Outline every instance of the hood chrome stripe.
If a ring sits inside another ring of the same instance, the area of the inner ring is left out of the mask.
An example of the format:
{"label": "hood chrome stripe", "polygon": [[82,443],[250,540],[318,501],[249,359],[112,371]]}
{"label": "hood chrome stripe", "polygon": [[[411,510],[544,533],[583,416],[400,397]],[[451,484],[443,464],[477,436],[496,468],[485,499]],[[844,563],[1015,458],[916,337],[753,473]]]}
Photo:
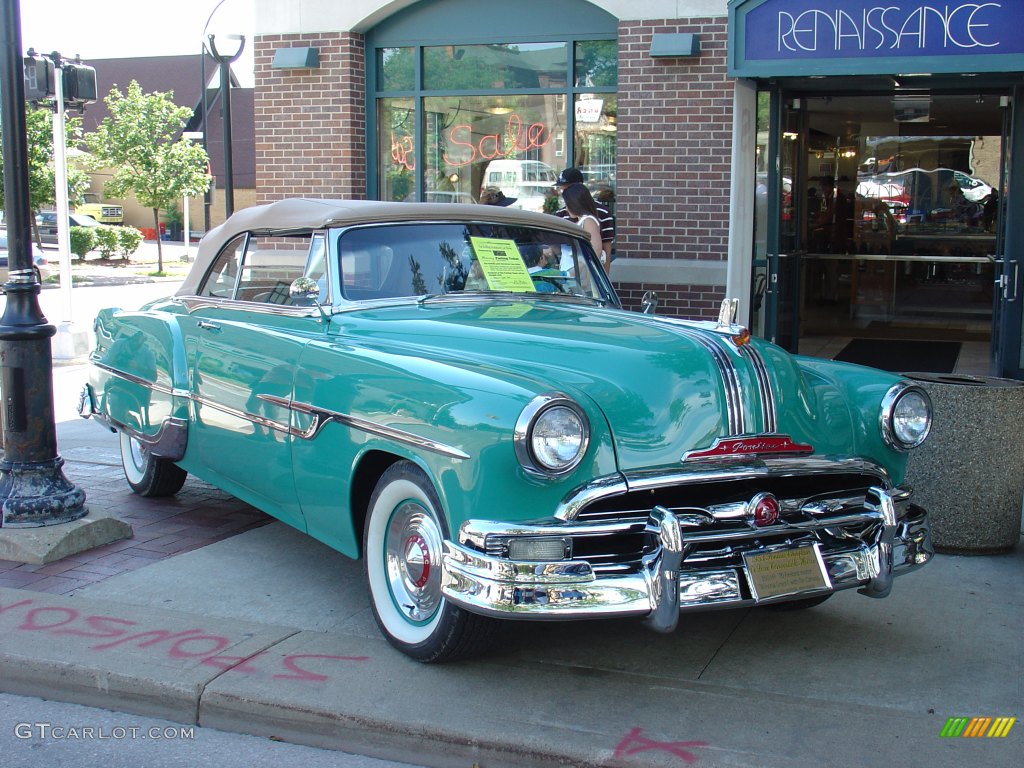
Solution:
{"label": "hood chrome stripe", "polygon": [[744,405],[742,386],[735,364],[720,342],[724,337],[722,333],[693,327],[678,319],[640,315],[633,320],[649,326],[672,330],[704,347],[711,355],[719,371],[723,385],[727,424],[727,432],[725,436],[736,436],[752,431],[752,426],[748,426],[748,420]]}
{"label": "hood chrome stripe", "polygon": [[746,424],[747,420],[743,405],[742,388],[736,368],[726,351],[715,340],[693,329],[678,329],[686,336],[701,344],[710,353],[718,368],[722,378],[727,416],[727,436],[744,434],[749,431]]}
{"label": "hood chrome stripe", "polygon": [[756,378],[760,396],[763,427],[762,432],[769,434],[778,434],[777,406],[770,378],[766,364],[762,355],[752,344],[746,344],[739,348],[740,354],[745,356],[749,359]]}

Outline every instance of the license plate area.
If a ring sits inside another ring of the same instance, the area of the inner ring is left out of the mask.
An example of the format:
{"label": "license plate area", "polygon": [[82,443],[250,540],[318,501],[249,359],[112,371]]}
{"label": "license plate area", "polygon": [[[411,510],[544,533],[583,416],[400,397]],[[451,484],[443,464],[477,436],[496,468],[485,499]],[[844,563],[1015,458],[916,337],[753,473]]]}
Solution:
{"label": "license plate area", "polygon": [[818,544],[743,554],[744,565],[751,592],[756,602],[831,590],[832,586]]}

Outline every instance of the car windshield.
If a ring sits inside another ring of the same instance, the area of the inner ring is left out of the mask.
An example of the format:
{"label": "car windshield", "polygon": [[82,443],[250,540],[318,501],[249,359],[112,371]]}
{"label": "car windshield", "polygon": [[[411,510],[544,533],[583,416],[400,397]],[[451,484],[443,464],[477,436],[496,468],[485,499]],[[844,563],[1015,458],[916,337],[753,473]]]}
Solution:
{"label": "car windshield", "polygon": [[523,294],[569,295],[616,303],[608,283],[590,255],[589,245],[584,241],[559,232],[516,225],[477,223],[469,224],[438,223],[360,227],[337,232],[336,253],[340,255],[342,295],[350,301],[474,292],[496,291]]}

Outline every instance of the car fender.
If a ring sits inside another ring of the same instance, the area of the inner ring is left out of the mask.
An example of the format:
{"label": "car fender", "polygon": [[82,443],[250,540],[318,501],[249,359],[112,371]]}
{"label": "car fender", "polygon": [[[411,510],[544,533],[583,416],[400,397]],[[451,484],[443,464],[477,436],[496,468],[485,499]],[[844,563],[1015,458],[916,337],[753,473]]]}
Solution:
{"label": "car fender", "polygon": [[540,476],[522,467],[516,457],[514,435],[522,410],[537,396],[553,390],[550,384],[506,371],[486,370],[417,358],[381,349],[351,347],[337,340],[308,344],[299,367],[304,374],[294,387],[296,430],[309,436],[293,438],[292,453],[298,494],[310,534],[350,555],[358,552],[362,511],[358,499],[367,499],[371,490],[359,485],[377,478],[358,471],[368,460],[385,467],[389,461],[380,458],[407,459],[419,465],[431,479],[441,499],[451,532],[469,517],[535,521],[552,517],[560,502],[585,481],[617,471],[609,424],[595,404],[583,394],[561,389],[584,410],[590,425],[590,443],[583,461],[569,474],[555,478]]}
{"label": "car fender", "polygon": [[126,428],[141,437],[154,438],[174,423],[176,429],[185,429],[188,413],[187,372],[184,359],[184,349],[178,325],[166,313],[155,311],[128,311],[113,308],[100,311],[94,323],[96,346],[90,356],[91,367],[89,381],[94,411],[113,426]]}

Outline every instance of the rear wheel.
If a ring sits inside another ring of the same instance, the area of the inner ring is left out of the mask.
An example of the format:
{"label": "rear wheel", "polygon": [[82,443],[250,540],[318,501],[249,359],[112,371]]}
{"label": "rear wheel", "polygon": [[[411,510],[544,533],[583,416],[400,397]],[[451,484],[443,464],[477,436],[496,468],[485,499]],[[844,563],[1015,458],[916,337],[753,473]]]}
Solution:
{"label": "rear wheel", "polygon": [[125,477],[134,492],[145,497],[159,497],[173,495],[182,488],[188,474],[168,459],[153,457],[149,451],[140,441],[124,432],[119,432],[120,448]]}
{"label": "rear wheel", "polygon": [[374,616],[381,631],[390,644],[410,657],[423,662],[452,661],[481,651],[491,642],[497,624],[495,620],[470,613],[449,603],[441,593],[441,560],[447,531],[435,490],[423,472],[411,462],[403,461],[390,467],[381,477],[372,495],[364,529],[364,562]]}

